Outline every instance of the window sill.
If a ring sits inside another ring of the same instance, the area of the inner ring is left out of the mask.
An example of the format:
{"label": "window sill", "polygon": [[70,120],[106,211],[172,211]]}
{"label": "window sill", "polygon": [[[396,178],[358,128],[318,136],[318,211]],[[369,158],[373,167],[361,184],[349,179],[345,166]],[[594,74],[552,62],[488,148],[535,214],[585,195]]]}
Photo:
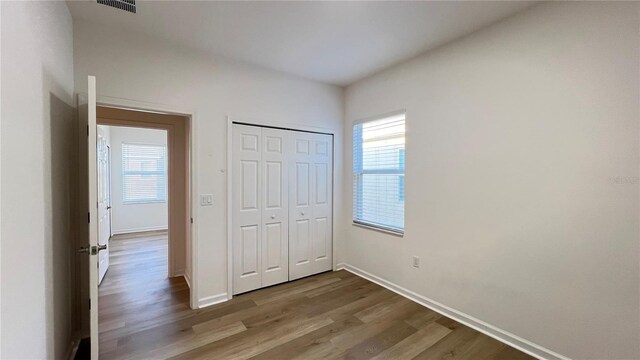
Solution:
{"label": "window sill", "polygon": [[396,231],[367,224],[363,223],[356,222],[352,222],[352,225],[358,227],[364,228],[380,232],[392,235],[399,237],[404,237],[404,231]]}

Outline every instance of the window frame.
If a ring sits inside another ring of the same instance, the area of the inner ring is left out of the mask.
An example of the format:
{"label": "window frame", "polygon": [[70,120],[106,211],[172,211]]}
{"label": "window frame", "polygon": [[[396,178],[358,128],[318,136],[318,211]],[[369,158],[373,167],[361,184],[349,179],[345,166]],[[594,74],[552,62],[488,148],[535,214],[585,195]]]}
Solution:
{"label": "window frame", "polygon": [[[122,204],[125,205],[152,204],[158,204],[167,203],[169,194],[168,163],[169,159],[168,154],[168,148],[167,144],[148,143],[128,142],[121,142],[121,166],[122,196]],[[163,148],[164,150],[164,161],[165,159],[164,171],[128,171],[124,168],[126,164],[125,159],[125,146],[143,146]],[[165,190],[163,199],[128,200],[126,198],[127,191],[125,190],[126,186],[126,182],[125,179],[127,175],[152,175],[155,174],[164,174],[164,184]]]}
{"label": "window frame", "polygon": [[[361,174],[397,174],[404,180],[406,176],[406,162],[404,162],[402,169],[380,169],[367,171],[360,169],[357,173],[357,168],[354,155],[356,150],[356,144],[353,140],[354,131],[356,126],[366,123],[382,120],[393,117],[399,116],[403,116],[405,127],[405,147],[401,153],[402,160],[406,161],[406,127],[407,115],[405,109],[395,111],[358,120],[352,122],[352,188],[354,192],[352,199],[352,225],[378,231],[396,236],[403,237],[406,229],[406,224],[401,228],[393,227],[371,222],[356,218],[356,206],[361,206],[357,212],[362,213],[362,201],[356,202],[356,189],[362,189],[362,185],[356,187],[356,181],[362,181],[362,177],[356,175]],[[404,202],[406,198],[406,187],[403,188],[402,201]],[[403,224],[405,215],[403,212]],[[364,164],[359,164],[361,168]],[[403,209],[405,208],[403,203]]]}

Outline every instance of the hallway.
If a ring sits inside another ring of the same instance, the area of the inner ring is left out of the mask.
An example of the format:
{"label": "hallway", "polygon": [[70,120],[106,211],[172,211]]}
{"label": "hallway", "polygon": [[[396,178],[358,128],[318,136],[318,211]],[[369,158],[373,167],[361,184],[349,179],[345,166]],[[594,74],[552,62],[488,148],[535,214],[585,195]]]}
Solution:
{"label": "hallway", "polygon": [[131,334],[171,321],[182,313],[190,311],[189,304],[189,288],[183,277],[167,278],[167,253],[168,239],[166,230],[135,234],[115,235],[110,239],[110,267],[99,289],[99,306],[100,350],[101,358],[108,359],[113,357],[113,352],[119,347],[125,349]]}

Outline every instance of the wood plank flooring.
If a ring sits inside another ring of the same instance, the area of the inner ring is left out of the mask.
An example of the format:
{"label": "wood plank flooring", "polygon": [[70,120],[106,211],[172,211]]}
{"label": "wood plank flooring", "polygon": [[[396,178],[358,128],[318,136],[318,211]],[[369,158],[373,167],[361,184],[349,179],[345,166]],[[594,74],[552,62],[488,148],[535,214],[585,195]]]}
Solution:
{"label": "wood plank flooring", "polygon": [[191,310],[188,305],[189,289],[183,278],[167,278],[167,233],[147,233],[133,236],[118,236],[111,239],[111,266],[100,288],[100,359],[395,359],[533,359],[527,355],[370,282],[345,271],[330,272],[236,296],[231,301],[198,310]]}

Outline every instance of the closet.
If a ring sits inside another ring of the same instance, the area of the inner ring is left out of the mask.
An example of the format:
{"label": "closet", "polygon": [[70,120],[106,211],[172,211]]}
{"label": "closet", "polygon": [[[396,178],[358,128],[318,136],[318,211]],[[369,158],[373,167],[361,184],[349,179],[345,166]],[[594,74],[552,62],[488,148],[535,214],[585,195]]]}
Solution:
{"label": "closet", "polygon": [[327,271],[332,269],[332,221],[333,139],[331,135],[237,124],[233,124],[232,139],[232,226],[233,295]]}

